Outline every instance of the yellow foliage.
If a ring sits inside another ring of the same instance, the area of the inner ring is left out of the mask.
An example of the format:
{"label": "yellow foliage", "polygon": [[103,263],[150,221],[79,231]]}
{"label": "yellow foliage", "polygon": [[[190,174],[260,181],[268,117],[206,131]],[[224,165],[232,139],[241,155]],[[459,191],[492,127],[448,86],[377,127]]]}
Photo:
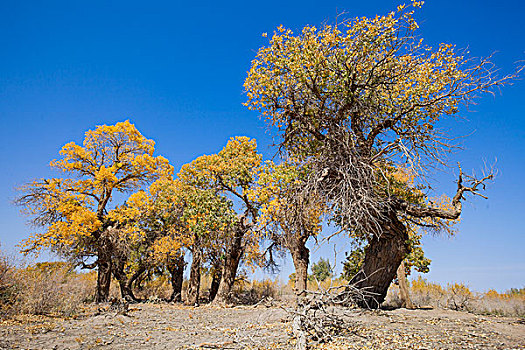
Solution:
{"label": "yellow foliage", "polygon": [[412,293],[417,293],[431,295],[438,296],[438,298],[445,294],[445,290],[438,284],[429,282],[425,279],[418,275],[418,278],[414,280],[410,283]]}
{"label": "yellow foliage", "polygon": [[465,284],[461,283],[449,283],[451,284],[447,284],[447,291],[454,294],[463,295],[468,297],[472,297],[474,295],[473,294],[470,290]]}
{"label": "yellow foliage", "polygon": [[[298,238],[303,235],[309,236],[315,236],[321,232],[322,228],[321,223],[322,217],[326,210],[325,204],[318,197],[300,198],[298,194],[298,190],[303,184],[304,170],[298,165],[291,163],[284,162],[278,165],[268,161],[263,169],[258,180],[258,186],[253,188],[249,193],[249,198],[260,204],[258,223],[259,228],[269,236],[274,236],[278,234],[278,230],[283,230],[285,235],[296,234]],[[295,230],[295,226],[300,226],[303,230]]]}
{"label": "yellow foliage", "polygon": [[[257,152],[256,140],[245,137],[234,137],[229,140],[225,146],[219,153],[211,155],[204,155],[183,166],[178,174],[178,179],[185,188],[186,195],[193,193],[192,198],[185,200],[198,206],[199,210],[186,210],[185,217],[187,225],[189,231],[198,233],[202,239],[201,244],[205,243],[212,251],[216,252],[227,249],[235,231],[235,225],[241,224],[233,210],[233,199],[237,198],[242,206],[244,213],[237,215],[247,218],[251,216],[252,220],[256,220],[256,206],[252,199],[248,197],[248,193],[254,185],[260,171],[262,155]],[[248,230],[243,236],[243,255],[245,263],[252,266],[260,263],[259,245],[260,237],[257,230]]]}
{"label": "yellow foliage", "polygon": [[[61,159],[53,160],[50,165],[71,177],[64,178],[41,179],[22,187],[23,194],[17,201],[26,213],[33,217],[32,222],[37,226],[43,226],[47,230],[35,234],[20,244],[23,252],[37,252],[43,248],[49,248],[66,257],[90,255],[96,250],[97,241],[101,235],[100,231],[109,220],[124,221],[136,214],[128,212],[108,210],[108,205],[115,191],[120,192],[133,190],[162,176],[170,176],[173,170],[166,159],[160,156],[154,158],[154,142],[142,136],[132,123],[126,121],[109,126],[103,125],[86,132],[82,147],[71,141],[60,150]],[[135,207],[145,197],[140,192],[130,198]]]}

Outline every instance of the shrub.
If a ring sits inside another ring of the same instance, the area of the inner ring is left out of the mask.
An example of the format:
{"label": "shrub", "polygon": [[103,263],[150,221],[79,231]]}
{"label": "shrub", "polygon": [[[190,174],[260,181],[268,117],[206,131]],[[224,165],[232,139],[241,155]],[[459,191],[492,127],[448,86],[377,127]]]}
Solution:
{"label": "shrub", "polygon": [[430,282],[420,276],[410,283],[410,296],[413,303],[418,307],[445,307],[447,298],[446,295],[446,291],[438,284]]}
{"label": "shrub", "polygon": [[70,264],[59,262],[47,262],[45,263],[38,263],[16,271],[16,283],[19,288],[12,309],[13,313],[70,316],[78,311],[79,307],[85,302],[94,300],[95,287],[96,283],[94,273],[85,274],[75,272]]}
{"label": "shrub", "polygon": [[162,275],[157,275],[145,280],[138,289],[134,291],[136,296],[142,299],[153,300],[159,300],[168,299],[172,292],[170,281],[168,276]]}
{"label": "shrub", "polygon": [[15,301],[19,286],[16,282],[15,273],[15,267],[10,263],[9,259],[2,254],[0,254],[0,316],[4,316],[8,313]]}
{"label": "shrub", "polygon": [[514,289],[514,288],[501,294],[496,291],[491,289],[479,298],[476,301],[473,305],[474,312],[479,312],[477,313],[505,316],[512,316],[525,317],[525,289]]}
{"label": "shrub", "polygon": [[[410,283],[410,297],[413,303],[418,307],[440,307],[466,311],[481,314],[488,314],[504,316],[512,316],[525,317],[525,289],[518,289],[514,288],[504,293],[499,293],[494,290],[490,290],[485,293],[473,293],[464,283],[457,283],[449,284],[444,288],[438,284],[430,282],[418,276],[419,277]],[[384,307],[400,307],[398,287],[392,284],[388,292]]]}
{"label": "shrub", "polygon": [[242,280],[236,282],[232,295],[232,299],[235,303],[240,304],[255,304],[263,299],[268,297],[275,298],[278,296],[280,288],[280,284],[277,280],[273,281],[269,279],[265,279],[261,281],[253,280],[252,281]]}
{"label": "shrub", "polygon": [[452,284],[447,284],[447,306],[454,310],[469,310],[470,305],[474,299],[474,295],[467,286],[462,283],[456,283]]}

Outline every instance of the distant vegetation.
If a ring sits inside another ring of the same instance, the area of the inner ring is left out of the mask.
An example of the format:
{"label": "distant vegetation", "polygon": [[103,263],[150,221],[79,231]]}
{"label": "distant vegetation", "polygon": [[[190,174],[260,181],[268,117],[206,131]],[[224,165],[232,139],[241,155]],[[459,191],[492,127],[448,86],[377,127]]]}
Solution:
{"label": "distant vegetation", "polygon": [[[70,317],[81,313],[84,305],[95,301],[96,274],[92,272],[84,273],[76,272],[71,264],[60,262],[38,263],[25,267],[15,267],[3,256],[0,263],[0,310],[2,318],[25,314]],[[463,284],[452,284],[441,286],[419,277],[410,284],[411,299],[417,307],[436,307],[467,311],[481,314],[525,317],[525,288],[513,288],[503,294],[493,290],[483,293],[476,293]],[[288,298],[294,295],[294,281],[282,284],[276,280],[251,281],[242,278],[234,284],[234,297],[237,304],[254,304],[266,298],[279,299]],[[164,275],[156,275],[143,281],[136,294],[145,301],[157,302],[168,299],[171,294],[171,283]],[[344,279],[323,278],[318,274],[316,279],[309,279],[308,288],[314,290],[322,290],[347,283]],[[398,286],[392,284],[385,302],[385,307],[398,307],[401,303]],[[202,280],[202,301],[207,303],[212,286],[212,274],[205,273]],[[118,300],[120,292],[116,286],[110,292],[110,299]],[[321,259],[320,268],[323,277],[328,270]],[[183,283],[183,294],[187,294],[188,280]]]}

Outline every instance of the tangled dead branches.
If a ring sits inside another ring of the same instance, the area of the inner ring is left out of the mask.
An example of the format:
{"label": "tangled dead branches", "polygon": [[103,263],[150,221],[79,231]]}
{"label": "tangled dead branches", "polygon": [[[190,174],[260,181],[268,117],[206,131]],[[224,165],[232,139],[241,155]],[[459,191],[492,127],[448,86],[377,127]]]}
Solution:
{"label": "tangled dead branches", "polygon": [[373,293],[369,292],[365,290],[356,288],[354,283],[331,287],[326,290],[310,291],[305,291],[305,296],[298,299],[297,304],[295,308],[284,308],[291,317],[293,321],[292,326],[293,330],[293,334],[297,341],[295,350],[306,350],[310,344],[317,344],[326,342],[331,340],[336,336],[349,329],[351,325],[351,315],[356,310],[347,306],[356,305],[358,301],[367,300],[374,297]]}

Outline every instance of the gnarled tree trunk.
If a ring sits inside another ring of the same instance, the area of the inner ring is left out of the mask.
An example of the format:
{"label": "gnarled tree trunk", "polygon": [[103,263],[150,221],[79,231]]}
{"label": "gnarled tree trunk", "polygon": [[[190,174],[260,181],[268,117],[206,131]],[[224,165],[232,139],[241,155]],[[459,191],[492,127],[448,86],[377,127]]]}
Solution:
{"label": "gnarled tree trunk", "polygon": [[171,275],[171,279],[172,293],[169,299],[170,302],[180,302],[182,299],[181,294],[182,296],[182,289],[184,268],[185,264],[184,259],[184,255],[180,254],[182,255],[170,261],[167,266],[168,270]]}
{"label": "gnarled tree trunk", "polygon": [[405,267],[404,261],[402,261],[397,270],[397,276],[400,293],[400,297],[402,302],[401,306],[409,309],[413,309],[415,308],[410,298],[408,285],[406,276]]}
{"label": "gnarled tree trunk", "polygon": [[222,266],[218,265],[213,268],[211,286],[210,284],[209,298],[209,302],[213,302],[217,294],[219,287],[222,275]]}
{"label": "gnarled tree trunk", "polygon": [[365,250],[365,256],[362,268],[352,279],[350,283],[365,293],[364,298],[358,300],[357,303],[360,307],[367,308],[378,308],[384,300],[386,296],[388,288],[395,277],[399,266],[406,256],[410,251],[407,230],[403,223],[399,221],[395,212],[389,214],[389,220],[382,225],[382,232],[374,236],[369,243]]}
{"label": "gnarled tree trunk", "polygon": [[98,303],[108,301],[113,267],[112,261],[111,246],[111,242],[103,237],[101,236],[99,245],[97,249],[97,282],[96,297],[95,301]]}
{"label": "gnarled tree trunk", "polygon": [[230,295],[236,276],[239,264],[244,250],[242,244],[242,240],[247,228],[243,225],[241,220],[241,224],[237,226],[230,248],[229,248],[225,258],[221,279],[214,303],[223,304],[230,301]]}
{"label": "gnarled tree trunk", "polygon": [[113,270],[113,275],[119,284],[122,299],[129,299],[133,300],[135,299],[128,285],[128,279],[125,272],[125,266],[126,260],[122,258],[116,258],[114,263]]}
{"label": "gnarled tree trunk", "polygon": [[238,227],[235,232],[232,243],[224,261],[224,265],[222,271],[221,282],[213,303],[224,304],[230,301],[230,294],[233,287],[241,259],[244,250],[242,246],[242,239],[246,230],[244,227]]}
{"label": "gnarled tree trunk", "polygon": [[294,285],[295,292],[298,297],[302,297],[306,295],[308,273],[309,257],[309,249],[306,247],[304,239],[295,239],[293,245],[289,247],[294,265],[295,269],[295,287]]}
{"label": "gnarled tree trunk", "polygon": [[99,261],[98,265],[97,280],[97,289],[96,302],[99,303],[108,301],[111,279],[111,259],[106,261]]}
{"label": "gnarled tree trunk", "polygon": [[193,251],[193,257],[191,266],[190,271],[190,276],[188,289],[187,293],[186,304],[198,306],[200,287],[201,273],[202,255],[202,251],[200,247],[195,247]]}
{"label": "gnarled tree trunk", "polygon": [[222,276],[223,263],[223,259],[219,257],[215,259],[212,266],[210,270],[212,277],[212,279],[209,292],[209,301],[211,304],[215,298],[217,294]]}
{"label": "gnarled tree trunk", "polygon": [[142,274],[146,271],[146,267],[143,265],[139,265],[139,267],[138,268],[126,282],[126,289],[129,294],[130,297],[135,301],[139,302],[141,300],[135,296],[133,292],[133,285]]}

